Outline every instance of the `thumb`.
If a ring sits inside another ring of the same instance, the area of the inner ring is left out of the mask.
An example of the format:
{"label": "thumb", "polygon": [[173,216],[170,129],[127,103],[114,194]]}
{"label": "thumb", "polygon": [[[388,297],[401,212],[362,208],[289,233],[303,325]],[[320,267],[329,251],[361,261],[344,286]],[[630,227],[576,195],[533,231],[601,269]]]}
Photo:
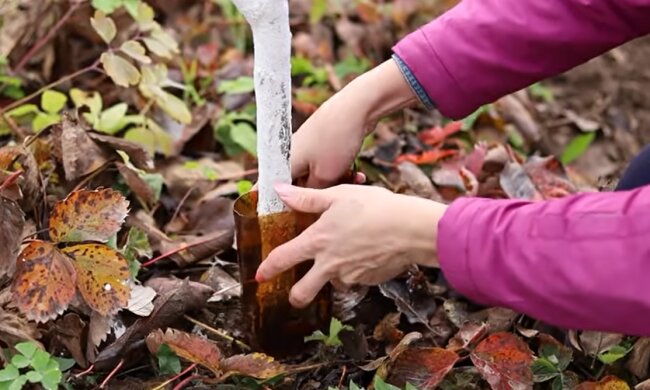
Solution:
{"label": "thumb", "polygon": [[282,183],[275,184],[275,190],[283,201],[292,209],[298,211],[310,213],[322,213],[330,207],[334,199],[332,197],[326,190],[322,190],[298,187]]}

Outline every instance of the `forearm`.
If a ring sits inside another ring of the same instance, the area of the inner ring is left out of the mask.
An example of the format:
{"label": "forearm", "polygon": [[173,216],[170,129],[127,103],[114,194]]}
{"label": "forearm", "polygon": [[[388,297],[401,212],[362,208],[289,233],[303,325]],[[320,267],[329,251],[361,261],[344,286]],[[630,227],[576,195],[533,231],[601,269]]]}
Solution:
{"label": "forearm", "polygon": [[453,9],[405,38],[394,47],[394,51],[404,62],[433,103],[446,117],[461,118],[482,105],[550,76],[563,72],[631,39],[650,33],[650,0],[463,0]]}
{"label": "forearm", "polygon": [[628,192],[604,193],[588,193],[555,200],[535,203],[515,200],[492,200],[473,198],[462,198],[451,204],[439,225],[438,247],[441,269],[453,287],[469,298],[483,304],[508,307],[556,325],[570,328],[603,330],[650,336],[650,296],[645,293],[647,289],[646,275],[650,274],[650,186]]}

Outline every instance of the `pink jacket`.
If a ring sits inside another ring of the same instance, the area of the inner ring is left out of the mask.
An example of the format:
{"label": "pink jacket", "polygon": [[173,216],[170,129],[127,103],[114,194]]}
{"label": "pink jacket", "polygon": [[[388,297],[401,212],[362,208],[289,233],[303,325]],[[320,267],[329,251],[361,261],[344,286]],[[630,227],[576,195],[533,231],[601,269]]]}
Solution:
{"label": "pink jacket", "polygon": [[[442,271],[453,287],[472,300],[487,305],[508,307],[561,327],[619,332],[634,335],[650,336],[650,185],[633,191],[612,193],[587,193],[555,200],[539,202],[462,198],[453,202],[439,224],[438,247]],[[558,74],[637,37],[650,33],[650,0],[463,0],[460,4],[439,18],[409,35],[394,47],[394,51],[410,70],[436,107],[447,116],[460,119],[482,105],[552,75]]]}

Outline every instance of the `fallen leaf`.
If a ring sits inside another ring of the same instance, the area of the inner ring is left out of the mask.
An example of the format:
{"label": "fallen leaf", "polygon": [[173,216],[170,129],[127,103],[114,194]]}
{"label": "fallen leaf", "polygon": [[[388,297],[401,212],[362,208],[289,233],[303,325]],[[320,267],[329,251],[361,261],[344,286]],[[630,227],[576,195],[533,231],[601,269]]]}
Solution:
{"label": "fallen leaf", "polygon": [[411,162],[402,162],[397,167],[400,174],[400,180],[406,184],[413,192],[417,196],[430,199],[437,195],[436,191],[430,178],[416,165]]}
{"label": "fallen leaf", "polygon": [[95,311],[93,311],[90,317],[89,330],[89,343],[92,343],[93,346],[99,346],[101,342],[106,341],[108,335],[111,331],[112,324],[114,320],[113,316],[103,316]]}
{"label": "fallen leaf", "polygon": [[425,144],[433,146],[438,144],[445,140],[448,137],[462,130],[463,125],[462,121],[455,121],[449,123],[443,127],[436,126],[427,130],[424,130],[418,133],[418,138]]}
{"label": "fallen leaf", "polygon": [[61,124],[53,126],[53,133],[55,148],[55,155],[62,161],[66,179],[72,181],[95,171],[106,164],[110,160],[110,155],[97,145],[90,137],[88,132],[75,120],[69,115],[64,113]]}
{"label": "fallen leaf", "polygon": [[553,156],[543,158],[536,156],[531,156],[523,167],[526,172],[537,189],[545,199],[549,199],[563,197],[577,192],[577,189],[569,179],[561,163]]}
{"label": "fallen leaf", "polygon": [[425,294],[411,294],[403,282],[396,280],[392,280],[379,285],[380,292],[385,296],[393,300],[399,311],[405,315],[410,324],[419,323],[429,327],[429,317],[436,311],[436,304],[434,298]]}
{"label": "fallen leaf", "polygon": [[449,340],[447,347],[449,350],[456,351],[468,348],[471,345],[475,343],[480,339],[487,334],[489,328],[486,323],[480,323],[468,322],[462,326],[452,339]]}
{"label": "fallen leaf", "polygon": [[626,382],[621,379],[611,375],[608,375],[602,379],[598,382],[584,382],[580,384],[576,388],[576,390],[629,390],[630,388]]}
{"label": "fallen leaf", "polygon": [[126,309],[139,316],[146,316],[150,315],[154,308],[153,300],[157,296],[156,292],[153,288],[145,286],[137,285],[131,289],[131,294]]}
{"label": "fallen leaf", "polygon": [[73,264],[77,272],[78,289],[87,304],[94,310],[103,315],[113,314],[127,305],[130,292],[130,271],[127,261],[120,253],[105,245],[89,243],[91,244],[80,244],[69,247],[63,248],[62,252],[73,260]]}
{"label": "fallen leaf", "polygon": [[434,390],[452,368],[459,358],[455,352],[440,348],[413,348],[405,351],[398,355],[396,359],[390,367],[387,382],[392,384],[400,388],[404,387],[406,383],[410,383],[420,390]]}
{"label": "fallen leaf", "polygon": [[[182,319],[185,313],[197,310],[205,306],[208,297],[212,294],[213,290],[202,284],[185,280],[171,279],[166,282],[164,278],[157,278],[156,284],[163,287],[158,288],[152,283],[146,283],[150,287],[154,288],[159,295],[154,299],[154,311],[147,317],[140,318],[127,328],[125,332],[111,344],[104,348],[93,363],[98,370],[110,370],[125,354],[142,345],[140,342],[152,331],[172,326]],[[148,282],[152,282],[151,278]]]}
{"label": "fallen leaf", "polygon": [[650,338],[644,337],[640,337],[635,343],[632,348],[632,351],[626,363],[626,368],[638,378],[647,378],[649,373],[650,363]]}
{"label": "fallen leaf", "polygon": [[149,334],[146,338],[146,343],[149,350],[152,354],[156,354],[162,344],[168,345],[178,356],[194,363],[197,363],[212,371],[216,376],[220,375],[222,369],[221,364],[221,352],[217,346],[209,340],[200,336],[169,328],[164,333],[160,329]]}
{"label": "fallen leaf", "polygon": [[490,385],[493,390],[527,389],[532,388],[533,382],[533,374],[530,367],[533,361],[533,353],[528,347],[526,343],[512,333],[500,332],[491,335],[482,341],[470,355],[472,361],[483,377]]}
{"label": "fallen leaf", "polygon": [[543,199],[543,195],[539,193],[537,189],[521,164],[511,161],[506,164],[500,175],[500,185],[508,196],[513,199],[539,200]]}
{"label": "fallen leaf", "polygon": [[7,345],[13,345],[23,341],[31,341],[36,343],[40,336],[37,326],[34,322],[29,322],[26,318],[16,311],[5,307],[12,302],[12,294],[8,287],[0,292],[0,339]]}
{"label": "fallen leaf", "polygon": [[129,202],[118,192],[111,189],[102,189],[98,190],[81,190],[70,193],[67,198],[55,205],[50,215],[50,224],[49,228],[50,238],[56,242],[107,241],[119,231],[128,213]]}
{"label": "fallen leaf", "polygon": [[54,327],[54,335],[65,347],[70,353],[77,363],[82,367],[87,367],[87,362],[83,350],[84,350],[81,340],[86,323],[75,313],[69,313],[55,321]]}
{"label": "fallen leaf", "polygon": [[15,276],[12,286],[12,304],[20,310],[28,319],[38,322],[45,322],[63,313],[73,299],[76,289],[76,272],[69,258],[57,250],[55,246],[48,242],[40,241],[32,241],[20,254],[18,258]]}
{"label": "fallen leaf", "polygon": [[151,208],[158,202],[158,195],[149,182],[141,175],[133,169],[129,168],[127,165],[117,162],[116,166],[127,185],[130,189],[144,205]]}
{"label": "fallen leaf", "polygon": [[11,277],[14,273],[16,266],[16,258],[20,248],[24,223],[24,214],[20,207],[16,202],[4,198],[0,196],[0,281],[5,277]]}
{"label": "fallen leaf", "polygon": [[226,301],[230,299],[241,295],[241,287],[239,281],[238,281],[220,267],[213,265],[200,277],[200,282],[210,287],[216,292],[209,298],[208,302],[215,302]]}
{"label": "fallen leaf", "polygon": [[537,142],[541,139],[541,132],[537,121],[535,120],[530,112],[518,97],[514,94],[510,94],[503,97],[497,101],[496,105],[501,112],[504,118],[509,122],[513,122],[519,131],[528,143],[533,144]]}
{"label": "fallen leaf", "polygon": [[587,355],[595,356],[609,350],[615,346],[620,344],[624,337],[622,334],[591,331],[582,331],[579,336],[579,340],[581,348]]}
{"label": "fallen leaf", "polygon": [[286,372],[286,368],[281,363],[276,361],[271,357],[262,353],[253,353],[251,354],[231,356],[221,361],[221,368],[224,373],[224,378],[233,375],[242,375],[259,379],[270,379]]}
{"label": "fallen leaf", "polygon": [[106,149],[114,152],[117,156],[117,151],[121,151],[127,154],[131,163],[139,169],[147,170],[151,170],[154,168],[153,159],[149,152],[139,144],[126,140],[126,139],[93,132],[88,132],[88,136],[93,140],[97,142]]}
{"label": "fallen leaf", "polygon": [[395,163],[398,164],[404,162],[410,162],[417,165],[428,164],[433,164],[438,162],[448,157],[454,156],[458,154],[458,150],[445,150],[435,149],[416,154],[405,154],[401,155],[396,158]]}
{"label": "fallen leaf", "polygon": [[[162,253],[175,252],[168,258],[180,267],[185,267],[198,261],[217,255],[223,251],[232,247],[234,236],[234,229],[216,231],[203,235],[179,235],[174,242],[162,241],[160,244],[160,249]],[[186,248],[179,251],[176,250]]]}
{"label": "fallen leaf", "polygon": [[368,286],[354,286],[346,291],[342,291],[334,290],[333,295],[333,316],[339,319],[343,322],[347,322],[356,317],[355,309],[365,298],[369,291]]}
{"label": "fallen leaf", "polygon": [[402,313],[396,312],[387,314],[379,323],[375,328],[373,332],[373,338],[379,341],[387,341],[391,344],[395,345],[404,337],[404,333],[400,330],[399,331],[398,327]]}

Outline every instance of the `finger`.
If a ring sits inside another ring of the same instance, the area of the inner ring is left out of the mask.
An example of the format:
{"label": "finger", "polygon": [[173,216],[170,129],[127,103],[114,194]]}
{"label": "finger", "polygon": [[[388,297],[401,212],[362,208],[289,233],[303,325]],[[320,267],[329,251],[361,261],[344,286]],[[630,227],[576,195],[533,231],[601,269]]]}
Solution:
{"label": "finger", "polygon": [[292,306],[299,308],[304,308],[312,302],[321,289],[325,286],[329,279],[326,273],[316,263],[305,275],[305,276],[294,285],[290,292],[289,300]]}
{"label": "finger", "polygon": [[317,250],[315,242],[312,238],[314,225],[312,225],[295,238],[276,248],[262,261],[256,273],[256,280],[259,282],[267,281],[290,269],[304,261],[315,258]]}
{"label": "finger", "polygon": [[330,281],[332,285],[335,289],[336,290],[340,292],[347,292],[349,291],[351,287],[350,285],[343,282],[339,279],[338,278]]}
{"label": "finger", "polygon": [[331,206],[333,199],[329,192],[324,190],[319,190],[311,188],[306,188],[298,187],[282,183],[275,184],[276,191],[281,198],[291,209],[309,213],[321,213],[325,211]]}
{"label": "finger", "polygon": [[355,177],[353,181],[353,184],[363,184],[365,183],[367,178],[365,174],[361,172],[356,172]]}

